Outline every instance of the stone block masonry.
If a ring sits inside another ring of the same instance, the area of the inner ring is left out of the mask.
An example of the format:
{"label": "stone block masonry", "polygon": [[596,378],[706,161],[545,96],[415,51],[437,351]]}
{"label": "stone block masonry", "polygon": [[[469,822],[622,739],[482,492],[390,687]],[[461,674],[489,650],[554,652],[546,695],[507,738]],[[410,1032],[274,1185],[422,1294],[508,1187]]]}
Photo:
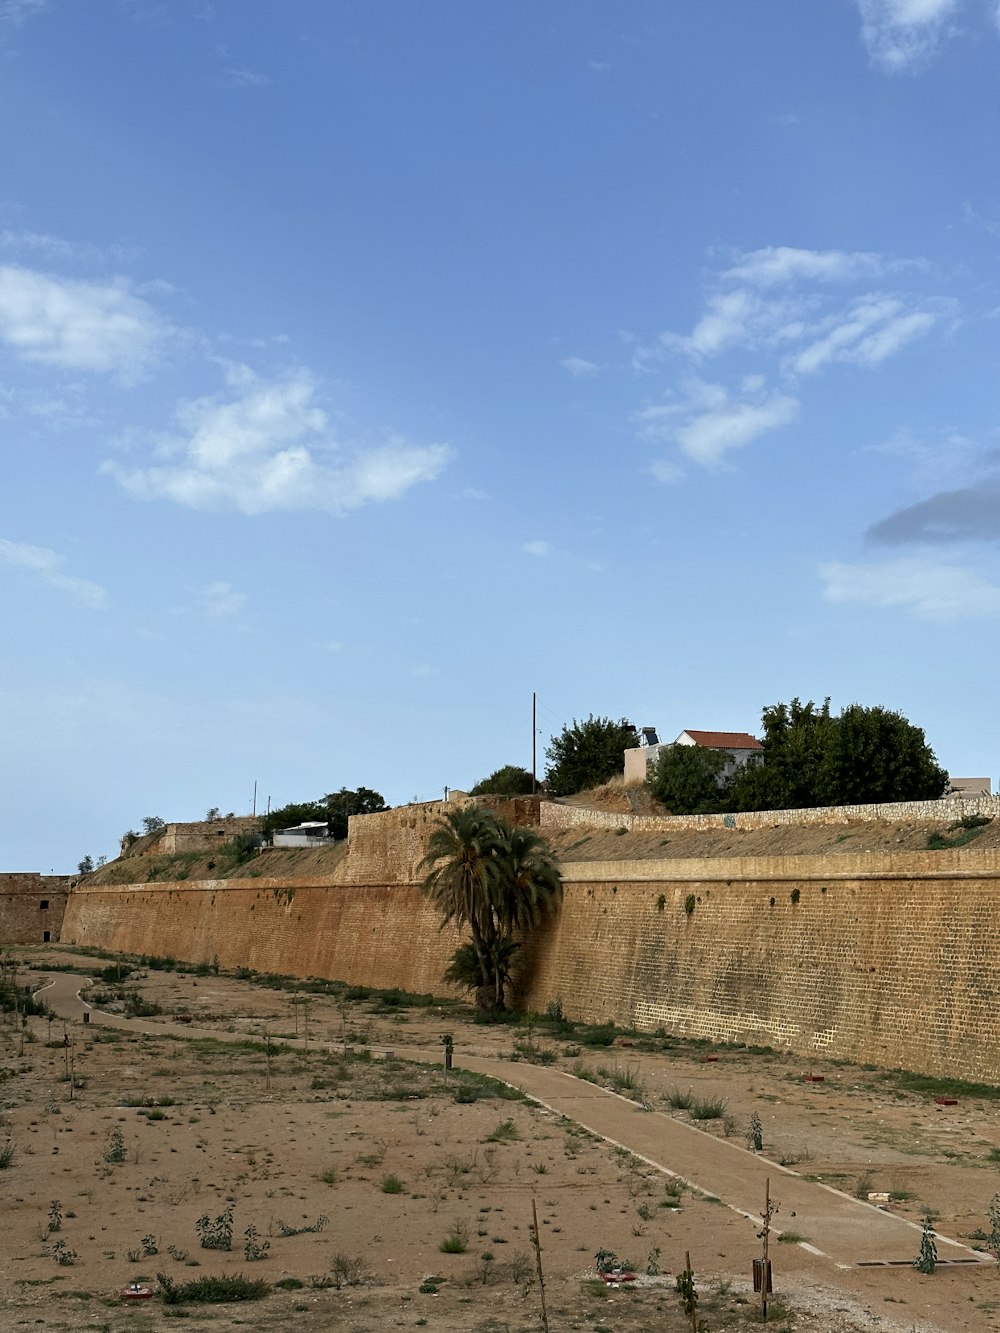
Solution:
{"label": "stone block masonry", "polygon": [[[533,1010],[559,999],[569,1017],[705,1038],[785,1048],[807,1059],[813,1054],[1000,1084],[1000,852],[968,849],[819,856],[567,862],[564,900],[559,915],[527,943],[519,999]],[[348,855],[331,876],[303,882],[260,879],[78,887],[69,896],[62,937],[65,942],[182,959],[371,986],[448,994],[440,978],[459,939],[420,894],[417,868],[439,805],[406,808],[351,820]]]}
{"label": "stone block masonry", "polygon": [[76,876],[44,876],[36,872],[0,874],[0,946],[53,942],[59,940],[70,886],[76,882]]}

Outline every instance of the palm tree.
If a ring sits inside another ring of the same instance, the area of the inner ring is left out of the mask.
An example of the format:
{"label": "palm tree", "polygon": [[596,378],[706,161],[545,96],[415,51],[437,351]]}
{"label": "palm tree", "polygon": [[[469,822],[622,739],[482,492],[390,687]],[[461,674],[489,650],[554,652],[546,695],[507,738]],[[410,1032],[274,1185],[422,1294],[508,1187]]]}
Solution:
{"label": "palm tree", "polygon": [[503,1011],[505,985],[509,977],[513,956],[521,943],[514,937],[531,929],[557,904],[561,894],[561,877],[547,842],[529,828],[511,828],[491,812],[476,806],[467,806],[443,815],[432,830],[420,869],[427,871],[422,887],[442,913],[442,926],[449,922],[469,931],[470,941],[457,949],[445,978],[475,990],[479,1008]]}
{"label": "palm tree", "polygon": [[490,972],[487,960],[491,945],[493,884],[496,872],[495,852],[498,830],[495,818],[491,813],[477,806],[466,806],[448,812],[437,821],[428,840],[427,851],[418,868],[427,872],[422,885],[422,892],[432,899],[442,915],[442,928],[451,921],[459,929],[468,928],[478,970],[477,1003],[484,1008],[489,1008]]}

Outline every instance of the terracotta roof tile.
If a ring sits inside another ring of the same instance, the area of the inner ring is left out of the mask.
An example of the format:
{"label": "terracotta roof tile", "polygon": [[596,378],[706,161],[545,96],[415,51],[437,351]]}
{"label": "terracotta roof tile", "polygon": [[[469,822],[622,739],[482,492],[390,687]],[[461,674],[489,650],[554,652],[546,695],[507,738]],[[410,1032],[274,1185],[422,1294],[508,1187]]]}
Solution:
{"label": "terracotta roof tile", "polygon": [[763,749],[761,742],[748,733],[733,732],[704,731],[687,729],[684,734],[688,736],[699,746],[716,749],[745,750],[759,750]]}

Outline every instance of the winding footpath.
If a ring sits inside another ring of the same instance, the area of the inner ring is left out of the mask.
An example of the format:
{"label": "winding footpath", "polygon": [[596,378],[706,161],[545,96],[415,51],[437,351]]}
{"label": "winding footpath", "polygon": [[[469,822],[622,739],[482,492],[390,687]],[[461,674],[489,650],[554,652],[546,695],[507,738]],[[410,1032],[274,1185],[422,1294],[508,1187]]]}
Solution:
{"label": "winding footpath", "polygon": [[[643,1108],[617,1094],[553,1068],[457,1052],[455,1064],[513,1085],[553,1112],[566,1117],[615,1146],[621,1146],[666,1175],[676,1177],[700,1193],[718,1198],[724,1205],[759,1226],[768,1178],[773,1199],[780,1200],[781,1212],[771,1234],[781,1234],[781,1222],[794,1216],[794,1231],[814,1238],[816,1243],[798,1242],[808,1253],[841,1269],[885,1263],[910,1265],[919,1243],[920,1225],[818,1182],[668,1115]],[[81,1023],[86,1012],[91,1025],[180,1038],[210,1037],[219,1041],[245,1042],[246,1033],[228,1033],[188,1025],[127,1018],[92,1008],[78,994],[90,981],[75,974],[60,974],[38,992],[59,1018]],[[993,1263],[991,1258],[937,1232],[940,1261],[973,1265]],[[403,1048],[393,1052],[401,1058],[439,1065],[441,1049]],[[302,1048],[302,1039],[271,1037],[274,1043]],[[324,1050],[339,1051],[339,1044],[314,1043]]]}

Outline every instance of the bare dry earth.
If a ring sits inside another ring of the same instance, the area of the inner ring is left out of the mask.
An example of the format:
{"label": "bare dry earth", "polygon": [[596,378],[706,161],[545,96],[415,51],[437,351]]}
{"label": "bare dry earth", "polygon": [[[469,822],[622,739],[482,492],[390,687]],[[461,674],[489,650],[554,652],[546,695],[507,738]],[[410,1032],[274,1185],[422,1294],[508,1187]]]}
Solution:
{"label": "bare dry earth", "polygon": [[[399,1007],[372,999],[311,999],[232,978],[148,971],[133,985],[164,1012],[128,1030],[70,1024],[68,1056],[61,1023],[36,1022],[33,1043],[3,1028],[0,1095],[15,1159],[0,1175],[0,1329],[173,1329],[178,1307],[123,1308],[116,1294],[127,1283],[165,1273],[178,1282],[223,1271],[301,1283],[251,1305],[181,1307],[190,1323],[220,1329],[383,1329],[529,1330],[542,1327],[530,1240],[532,1199],[538,1210],[551,1329],[689,1329],[672,1285],[689,1249],[702,1296],[699,1313],[712,1333],[746,1328],[755,1312],[745,1281],[759,1246],[752,1223],[720,1204],[676,1188],[668,1177],[540,1107],[483,1089],[475,1102],[455,1100],[464,1076],[405,1061],[407,1049],[435,1048],[444,1029],[455,1033],[456,1054],[511,1055],[513,1043],[591,1079],[634,1084],[651,1108],[666,1112],[677,1090],[726,1101],[725,1116],[704,1123],[708,1132],[741,1138],[754,1110],[762,1118],[766,1153],[847,1190],[891,1190],[902,1198],[893,1206],[914,1219],[931,1206],[943,1233],[955,1236],[985,1227],[989,1198],[999,1187],[1000,1135],[994,1102],[963,1096],[954,1108],[902,1089],[891,1076],[830,1064],[813,1065],[825,1081],[806,1084],[797,1058],[726,1050],[666,1042],[592,1049],[542,1031],[475,1025],[459,1006]],[[1000,1326],[1000,1273],[995,1266],[942,1267],[926,1278],[907,1267],[839,1270],[792,1241],[773,1245],[779,1303],[775,1329],[981,1331]],[[592,1283],[594,1254],[601,1248],[662,1274],[636,1289],[605,1290]],[[200,1248],[196,1222],[222,1214],[233,1208],[232,1253]],[[269,1080],[260,1032],[302,1036],[308,1011],[310,1050],[273,1048]],[[227,1040],[166,1035],[179,1015]],[[247,1262],[242,1249],[250,1226],[267,1257]],[[125,1162],[104,1160],[115,1128],[124,1139]],[[464,1238],[465,1251],[445,1254],[439,1246],[452,1234]],[[73,956],[37,951],[35,966]],[[386,1060],[364,1058],[376,1046],[396,1053]],[[795,1220],[779,1214],[775,1223],[795,1235]],[[58,1201],[59,1231],[49,1230],[53,1201]],[[69,1055],[78,1085],[70,1101]],[[59,1241],[75,1261],[58,1263]]]}

